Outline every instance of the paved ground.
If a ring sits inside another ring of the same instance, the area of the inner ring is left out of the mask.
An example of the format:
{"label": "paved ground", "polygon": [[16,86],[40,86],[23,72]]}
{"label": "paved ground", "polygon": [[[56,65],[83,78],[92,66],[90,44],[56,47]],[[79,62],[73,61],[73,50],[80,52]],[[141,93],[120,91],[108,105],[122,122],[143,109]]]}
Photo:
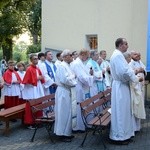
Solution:
{"label": "paved ground", "polygon": [[[36,135],[35,140],[32,144],[30,141],[30,139],[33,133],[33,130],[27,129],[25,127],[21,126],[21,122],[19,120],[15,123],[11,123],[11,133],[8,138],[2,134],[2,130],[3,126],[4,125],[0,126],[0,150],[46,150],[50,149],[51,150],[83,150],[81,149],[88,150],[103,150],[104,148],[100,140],[98,135],[89,135],[87,139],[83,148],[80,148],[79,146],[83,138],[84,134],[75,134],[74,133],[75,137],[72,142],[68,143],[61,142],[57,140],[56,140],[55,144],[51,143],[51,142],[47,133],[45,129],[43,128],[39,129]],[[116,145],[112,145],[107,142],[107,140],[105,141],[108,149],[111,150],[150,150],[150,109],[147,105],[146,109],[147,115],[147,119],[143,121],[142,122],[142,129],[140,133],[137,133],[133,140],[135,141],[133,142],[128,145],[124,145],[120,146]],[[105,139],[107,139],[108,135],[109,134],[105,133]]]}

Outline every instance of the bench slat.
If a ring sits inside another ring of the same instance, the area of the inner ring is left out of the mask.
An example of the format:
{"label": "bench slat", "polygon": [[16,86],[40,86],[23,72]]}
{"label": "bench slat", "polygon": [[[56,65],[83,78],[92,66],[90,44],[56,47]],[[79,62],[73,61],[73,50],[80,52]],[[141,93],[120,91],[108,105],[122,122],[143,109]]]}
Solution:
{"label": "bench slat", "polygon": [[107,119],[102,123],[102,126],[106,126],[110,123],[111,119],[111,115],[109,115]]}
{"label": "bench slat", "polygon": [[42,103],[43,101],[50,100],[55,98],[55,94],[49,94],[51,95],[47,95],[40,98],[30,100],[26,100],[30,102],[30,106],[32,106]]}
{"label": "bench slat", "polygon": [[[104,121],[105,123],[105,120],[111,115],[108,113],[106,113],[101,117],[100,118],[97,116],[88,123],[90,125],[97,125],[97,126],[101,125],[105,125]],[[100,121],[101,118],[101,123]],[[110,121],[110,120],[109,119],[109,121]]]}
{"label": "bench slat", "polygon": [[89,105],[85,108],[83,108],[83,109],[85,113],[85,115],[88,115],[89,112],[91,112],[97,108],[101,106],[102,106],[103,102],[104,104],[105,99],[104,98],[100,99],[96,100],[98,101],[94,101],[96,102]]}
{"label": "bench slat", "polygon": [[102,92],[98,94],[88,99],[87,99],[79,104],[81,105],[79,106],[84,107],[90,105],[91,103],[97,100],[102,98],[103,97],[103,93]]}
{"label": "bench slat", "polygon": [[49,107],[53,105],[55,105],[55,101],[54,100],[46,102],[45,102],[41,104],[34,106],[32,107],[36,109],[33,109],[34,112],[41,110],[43,110],[45,108]]}
{"label": "bench slat", "polygon": [[25,109],[25,104],[20,104],[22,105],[18,105],[4,110],[0,111],[0,117],[9,115],[10,114],[16,113],[21,110],[21,111]]}

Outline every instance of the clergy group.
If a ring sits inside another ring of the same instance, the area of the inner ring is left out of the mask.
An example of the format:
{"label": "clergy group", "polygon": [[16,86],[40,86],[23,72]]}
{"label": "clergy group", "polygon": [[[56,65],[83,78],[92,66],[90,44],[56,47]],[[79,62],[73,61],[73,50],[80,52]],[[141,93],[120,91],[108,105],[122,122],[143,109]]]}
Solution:
{"label": "clergy group", "polygon": [[[3,88],[3,92],[5,105],[5,109],[24,103],[29,100],[35,99],[47,95],[55,93],[55,109],[54,107],[55,116],[54,133],[63,141],[67,142],[73,140],[73,133],[77,132],[81,133],[85,131],[85,127],[81,113],[80,102],[84,101],[89,98],[111,87],[111,123],[109,139],[116,144],[124,144],[129,142],[131,138],[135,136],[135,132],[139,132],[141,128],[141,119],[145,119],[146,117],[144,105],[144,79],[146,75],[145,65],[141,62],[141,54],[137,51],[129,51],[127,40],[124,38],[118,38],[115,42],[116,49],[112,51],[112,55],[108,62],[107,58],[107,54],[106,50],[102,50],[99,52],[95,50],[80,49],[82,50],[72,52],[70,49],[66,49],[56,55],[57,59],[54,63],[53,59],[53,55],[51,51],[46,51],[45,53],[33,54],[30,55],[30,63],[27,68],[23,62],[18,62],[17,66],[12,59],[7,62],[8,67],[1,78],[0,88]],[[25,123],[34,129],[34,125],[27,118]],[[43,113],[48,112],[50,108],[43,109]],[[16,66],[18,70],[14,70]],[[102,111],[101,107],[98,111]]]}

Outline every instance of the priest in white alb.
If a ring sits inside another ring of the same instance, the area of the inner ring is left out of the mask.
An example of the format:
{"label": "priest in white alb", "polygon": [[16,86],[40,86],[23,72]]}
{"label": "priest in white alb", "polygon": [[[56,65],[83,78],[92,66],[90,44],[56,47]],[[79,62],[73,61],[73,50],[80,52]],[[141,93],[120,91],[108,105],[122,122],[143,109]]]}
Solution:
{"label": "priest in white alb", "polygon": [[[62,141],[66,142],[70,142],[73,137],[72,134],[72,123],[76,123],[77,122],[72,122],[73,120],[73,114],[74,116],[76,112],[76,100],[75,96],[76,94],[75,87],[77,83],[76,80],[75,75],[70,68],[70,64],[72,61],[73,60],[72,55],[70,50],[67,49],[62,52],[63,61],[59,66],[57,69],[55,78],[58,86],[55,95],[55,124],[54,131],[56,135],[60,137]],[[75,112],[73,112],[74,110]]]}
{"label": "priest in white alb", "polygon": [[82,49],[79,53],[79,57],[75,59],[71,65],[71,67],[75,74],[77,78],[76,92],[77,96],[77,103],[78,101],[77,108],[77,124],[75,128],[73,128],[74,131],[79,132],[83,132],[85,130],[85,126],[82,119],[81,113],[80,102],[84,101],[85,99],[90,98],[90,87],[93,86],[93,70],[91,70],[89,71],[88,67],[86,65],[89,58],[89,51],[85,49]]}
{"label": "priest in white alb", "polygon": [[111,73],[113,80],[112,86],[111,105],[111,121],[110,138],[112,141],[113,142],[117,144],[127,144],[132,141],[130,139],[134,134],[133,118],[131,110],[131,96],[130,91],[129,82],[135,82],[136,78],[137,79],[134,72],[129,66],[123,55],[123,53],[127,51],[128,47],[128,43],[127,43],[126,39],[122,38],[118,38],[115,43],[116,47],[116,49],[113,53],[111,57],[110,62]]}

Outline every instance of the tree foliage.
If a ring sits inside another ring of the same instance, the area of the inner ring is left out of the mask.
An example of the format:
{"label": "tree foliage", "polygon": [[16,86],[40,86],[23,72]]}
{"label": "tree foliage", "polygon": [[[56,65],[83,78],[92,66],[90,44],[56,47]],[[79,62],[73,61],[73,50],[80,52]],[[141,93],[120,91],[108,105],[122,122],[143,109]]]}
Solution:
{"label": "tree foliage", "polygon": [[27,55],[32,53],[36,53],[41,51],[41,45],[39,44],[32,44],[34,45],[30,45],[27,49]]}
{"label": "tree foliage", "polygon": [[13,37],[23,33],[26,28],[27,23],[26,22],[26,14],[31,10],[31,6],[35,3],[36,0],[1,0],[0,5],[0,28],[1,26],[0,35],[0,47],[2,47],[3,51],[3,55],[6,56],[6,60],[12,58],[13,41]]}
{"label": "tree foliage", "polygon": [[16,51],[14,51],[13,54],[13,60],[16,60],[14,61],[20,62],[22,60],[22,56],[20,52]]}
{"label": "tree foliage", "polygon": [[36,1],[32,6],[27,16],[27,26],[32,36],[32,38],[33,44],[37,44],[40,43],[41,39],[41,0],[36,0]]}
{"label": "tree foliage", "polygon": [[6,4],[10,2],[10,0],[0,0],[0,8],[1,10],[4,6],[5,7]]}

